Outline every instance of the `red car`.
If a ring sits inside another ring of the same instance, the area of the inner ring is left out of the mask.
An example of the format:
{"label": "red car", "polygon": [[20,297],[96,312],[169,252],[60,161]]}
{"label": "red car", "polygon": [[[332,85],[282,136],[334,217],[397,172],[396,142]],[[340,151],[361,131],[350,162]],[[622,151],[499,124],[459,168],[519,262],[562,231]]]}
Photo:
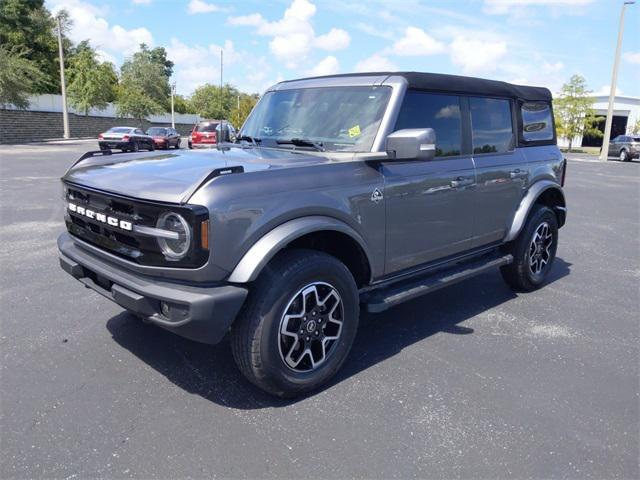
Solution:
{"label": "red car", "polygon": [[191,149],[201,147],[209,147],[217,145],[221,130],[223,132],[221,141],[231,141],[235,136],[235,129],[231,124],[225,121],[215,120],[208,120],[204,121],[201,121],[195,125],[188,139],[188,147]]}
{"label": "red car", "polygon": [[180,144],[181,138],[179,133],[174,128],[168,127],[152,127],[147,130],[146,134],[152,137],[156,148],[163,149],[167,149],[171,147],[180,148]]}

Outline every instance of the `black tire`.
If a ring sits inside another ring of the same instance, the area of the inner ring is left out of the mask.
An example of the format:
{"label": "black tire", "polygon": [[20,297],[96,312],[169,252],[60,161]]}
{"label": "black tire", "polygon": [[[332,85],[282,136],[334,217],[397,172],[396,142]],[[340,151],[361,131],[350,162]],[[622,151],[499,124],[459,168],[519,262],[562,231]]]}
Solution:
{"label": "black tire", "polygon": [[[250,294],[231,330],[231,344],[234,358],[240,370],[249,381],[270,394],[282,397],[294,397],[316,389],[329,380],[340,368],[348,355],[356,335],[359,317],[359,299],[357,287],[352,275],[345,265],[333,257],[324,253],[310,250],[296,249],[282,252],[270,262],[253,285]],[[297,309],[296,305],[301,306],[301,312],[307,312],[306,308],[317,308],[318,312],[308,312],[308,323],[301,317],[296,319],[301,323],[294,327],[295,340],[280,333],[283,322],[292,322],[286,318],[285,313]],[[285,357],[289,360],[296,344],[303,353],[297,370],[287,364]],[[329,294],[321,304],[315,301],[327,292],[320,294],[320,289],[330,287],[338,294],[339,300]],[[336,333],[336,325],[330,323],[335,311],[341,312],[341,329]],[[327,335],[328,327],[335,329],[331,334],[337,336],[337,340],[327,340],[326,350],[321,336]],[[324,360],[314,362],[311,348],[321,348],[315,352],[323,355]],[[326,308],[329,298],[343,307]],[[319,333],[310,329],[312,322],[320,330],[320,337],[313,337]],[[301,293],[317,287],[314,295]],[[304,364],[313,364],[311,370],[303,371]],[[296,299],[305,299],[303,304],[295,303]],[[291,344],[283,348],[283,342],[290,340]],[[298,328],[306,333],[298,337]],[[281,353],[284,348],[288,350],[288,355]]]}
{"label": "black tire", "polygon": [[190,141],[188,144],[188,149],[193,149],[192,144]]}
{"label": "black tire", "polygon": [[175,149],[180,149],[180,145],[181,143],[180,139],[176,142]]}
{"label": "black tire", "polygon": [[134,141],[132,144],[132,148],[131,146],[130,151],[137,152],[139,151],[139,145],[137,141]]}
{"label": "black tire", "polygon": [[630,160],[628,152],[627,153],[626,149],[622,149],[619,154],[619,160],[622,162],[626,162]]}
{"label": "black tire", "polygon": [[[552,267],[556,253],[558,241],[558,225],[556,216],[550,208],[541,205],[534,207],[527,220],[524,227],[518,237],[505,248],[506,253],[511,253],[514,258],[513,263],[500,268],[503,278],[508,285],[517,291],[532,291],[541,287]],[[534,235],[540,232],[543,224],[547,224],[551,244],[547,247],[543,240],[542,246],[534,245]],[[530,255],[532,251],[534,256]]]}

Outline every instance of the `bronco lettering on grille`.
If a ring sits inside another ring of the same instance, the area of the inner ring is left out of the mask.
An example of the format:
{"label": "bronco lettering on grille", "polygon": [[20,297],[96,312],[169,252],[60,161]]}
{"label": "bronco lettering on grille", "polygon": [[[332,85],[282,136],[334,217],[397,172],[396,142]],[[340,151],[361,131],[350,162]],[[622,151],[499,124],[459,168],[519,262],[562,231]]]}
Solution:
{"label": "bronco lettering on grille", "polygon": [[92,210],[72,203],[68,203],[68,207],[70,211],[105,224],[128,231],[133,231],[133,225],[131,222],[123,220],[98,212]]}

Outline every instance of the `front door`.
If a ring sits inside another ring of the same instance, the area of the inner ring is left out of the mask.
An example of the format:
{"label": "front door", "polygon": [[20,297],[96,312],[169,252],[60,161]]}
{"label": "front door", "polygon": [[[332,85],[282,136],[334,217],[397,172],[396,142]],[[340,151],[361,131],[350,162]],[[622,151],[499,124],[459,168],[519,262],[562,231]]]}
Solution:
{"label": "front door", "polygon": [[436,135],[436,159],[429,161],[389,161],[382,164],[381,168],[385,181],[384,199],[386,207],[386,274],[413,268],[469,249],[472,235],[475,188],[475,173],[472,157],[463,155],[463,135],[460,97],[453,95],[445,95],[408,90],[396,122],[395,131],[410,128],[434,128]]}

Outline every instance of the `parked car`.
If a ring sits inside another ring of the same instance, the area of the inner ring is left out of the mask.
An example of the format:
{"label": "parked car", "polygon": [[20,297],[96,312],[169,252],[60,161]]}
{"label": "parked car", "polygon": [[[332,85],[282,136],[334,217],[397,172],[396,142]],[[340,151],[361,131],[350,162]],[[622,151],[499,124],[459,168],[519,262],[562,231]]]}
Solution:
{"label": "parked car", "polygon": [[180,149],[181,138],[180,134],[174,128],[168,127],[152,127],[147,130],[146,134],[152,137],[156,148],[165,149],[173,147],[177,149]]}
{"label": "parked car", "polygon": [[131,127],[113,127],[103,133],[99,134],[98,138],[99,142],[99,149],[104,150],[119,149],[123,151],[131,151],[136,152],[141,149],[154,150],[154,143],[153,138],[145,134],[142,129]]}
{"label": "parked car", "polygon": [[[217,145],[219,137],[224,142],[228,142],[234,140],[236,133],[234,128],[228,121],[214,120],[199,121],[193,128],[188,140],[188,148],[212,147]],[[221,129],[223,133],[221,134]]]}
{"label": "parked car", "polygon": [[621,162],[629,161],[634,158],[640,158],[640,136],[636,135],[619,135],[610,141],[609,146],[608,156],[614,156],[619,158]]}
{"label": "parked car", "polygon": [[278,83],[265,93],[244,124],[234,145],[200,154],[185,150],[159,162],[109,158],[109,168],[88,158],[79,160],[63,177],[67,231],[58,238],[61,267],[83,283],[148,322],[199,342],[216,343],[228,334],[238,368],[253,384],[277,396],[296,396],[324,385],[345,362],[358,328],[360,308],[376,313],[468,278],[499,268],[506,283],[517,291],[531,291],[542,287],[551,271],[567,209],[563,192],[567,163],[557,147],[550,90],[481,79],[414,72],[393,72],[312,78]]}

